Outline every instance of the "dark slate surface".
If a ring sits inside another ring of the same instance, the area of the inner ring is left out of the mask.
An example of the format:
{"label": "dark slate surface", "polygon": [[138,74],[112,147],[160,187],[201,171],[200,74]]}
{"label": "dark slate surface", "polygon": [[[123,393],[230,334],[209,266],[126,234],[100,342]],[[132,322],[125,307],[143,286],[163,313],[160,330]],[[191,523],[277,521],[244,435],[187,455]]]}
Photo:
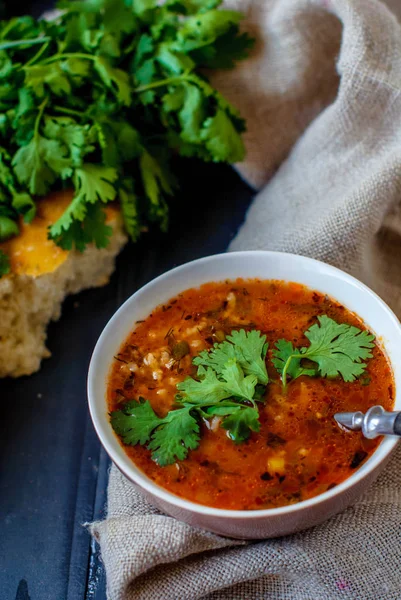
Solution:
{"label": "dark slate surface", "polygon": [[142,285],[159,274],[175,266],[196,258],[224,251],[241,223],[252,195],[249,189],[229,167],[188,163],[180,166],[182,193],[174,199],[170,231],[165,236],[153,231],[134,247],[126,248],[119,258],[117,270],[108,286],[97,290],[90,290],[65,301],[62,319],[50,326],[48,344],[53,354],[37,375],[17,380],[0,381],[0,396],[2,411],[0,426],[0,600],[106,600],[104,575],[97,551],[82,523],[102,517],[106,493],[108,461],[100,447],[89,419],[86,402],[85,380],[91,352],[102,329],[117,307]]}

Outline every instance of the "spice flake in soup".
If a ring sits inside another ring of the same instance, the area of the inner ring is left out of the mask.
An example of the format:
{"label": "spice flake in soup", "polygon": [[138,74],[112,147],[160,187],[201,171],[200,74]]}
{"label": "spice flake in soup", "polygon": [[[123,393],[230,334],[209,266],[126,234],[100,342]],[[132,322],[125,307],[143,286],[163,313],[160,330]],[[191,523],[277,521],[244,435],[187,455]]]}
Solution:
{"label": "spice flake in soup", "polygon": [[363,438],[361,433],[343,432],[332,417],[336,412],[365,411],[378,402],[388,410],[393,408],[394,384],[390,364],[377,342],[357,316],[330,298],[296,283],[240,279],[235,281],[209,283],[182,293],[156,309],[143,321],[138,321],[113,362],[109,381],[108,400],[112,425],[129,457],[153,481],[176,495],[201,504],[224,509],[249,510],[278,507],[308,499],[334,487],[348,477],[373,453],[379,442]]}

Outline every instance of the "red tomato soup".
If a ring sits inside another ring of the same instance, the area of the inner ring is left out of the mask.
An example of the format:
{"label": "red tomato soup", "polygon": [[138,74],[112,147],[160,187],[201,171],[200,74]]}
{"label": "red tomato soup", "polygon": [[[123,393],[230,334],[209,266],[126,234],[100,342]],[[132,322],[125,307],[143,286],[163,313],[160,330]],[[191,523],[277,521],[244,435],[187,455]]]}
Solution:
{"label": "red tomato soup", "polygon": [[199,418],[200,442],[197,448],[189,451],[186,458],[165,466],[159,466],[145,445],[123,445],[125,452],[140,469],[156,483],[176,495],[194,502],[222,509],[249,510],[272,508],[291,504],[313,497],[334,487],[351,475],[376,449],[380,440],[364,439],[361,432],[343,432],[332,417],[335,413],[345,411],[365,411],[374,404],[381,404],[386,410],[392,410],[395,390],[393,377],[389,361],[376,340],[371,351],[373,356],[366,360],[366,371],[354,381],[346,382],[340,376],[333,378],[303,375],[289,382],[285,392],[279,375],[272,362],[272,353],[279,338],[289,340],[298,348],[311,344],[304,334],[324,314],[335,321],[367,330],[360,318],[329,297],[298,284],[278,281],[239,280],[205,284],[196,289],[189,289],[153,311],[145,320],[136,323],[112,365],[108,388],[108,404],[110,412],[122,409],[127,401],[146,398],[159,418],[178,407],[175,401],[176,385],[189,376],[196,377],[197,370],[192,361],[201,351],[221,342],[234,330],[257,330],[264,334],[269,345],[266,360],[269,382],[263,397],[258,403],[260,430],[241,443],[234,443],[222,425],[222,417],[216,416],[208,420]]}

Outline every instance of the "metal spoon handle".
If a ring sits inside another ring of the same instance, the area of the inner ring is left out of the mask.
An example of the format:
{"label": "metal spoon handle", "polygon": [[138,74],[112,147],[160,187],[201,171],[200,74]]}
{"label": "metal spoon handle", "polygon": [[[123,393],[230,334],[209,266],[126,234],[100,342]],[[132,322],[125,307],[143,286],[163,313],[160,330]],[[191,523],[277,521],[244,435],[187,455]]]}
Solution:
{"label": "metal spoon handle", "polygon": [[363,412],[347,413],[339,413],[334,416],[339,424],[351,430],[355,431],[362,430],[363,436],[369,439],[373,439],[380,435],[390,435],[401,436],[401,412],[397,411],[385,411],[382,406],[374,406],[369,409],[364,416]]}
{"label": "metal spoon handle", "polygon": [[401,411],[397,416],[394,422],[394,435],[400,436],[401,438]]}

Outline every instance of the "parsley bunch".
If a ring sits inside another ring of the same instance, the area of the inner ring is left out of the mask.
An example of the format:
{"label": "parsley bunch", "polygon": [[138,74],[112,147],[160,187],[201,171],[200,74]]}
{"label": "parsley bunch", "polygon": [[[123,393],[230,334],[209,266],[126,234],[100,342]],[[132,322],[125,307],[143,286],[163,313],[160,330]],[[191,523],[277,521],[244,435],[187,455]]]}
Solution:
{"label": "parsley bunch", "polygon": [[[0,242],[18,234],[18,220],[21,215],[28,223],[35,217],[36,199],[59,187],[74,187],[74,198],[61,218],[50,227],[49,237],[63,248],[83,250],[89,242],[101,247],[107,246],[112,230],[105,225],[104,204],[119,198],[126,230],[134,241],[148,223],[158,223],[164,231],[168,222],[168,200],[178,185],[168,165],[173,154],[210,161],[238,162],[245,155],[241,135],[245,126],[237,111],[208,83],[204,69],[229,68],[246,56],[253,40],[239,32],[240,12],[216,9],[222,0],[167,0],[161,7],[156,0],[86,0],[59,3],[63,14],[53,22],[38,21],[27,16],[0,23]],[[8,258],[0,250],[0,276],[9,270]]]}
{"label": "parsley bunch", "polygon": [[234,442],[239,443],[248,439],[252,431],[258,432],[260,428],[259,415],[257,404],[263,397],[268,378],[265,360],[267,350],[266,337],[256,331],[246,332],[242,330],[232,332],[225,342],[216,345],[209,351],[202,352],[193,362],[198,365],[197,378],[188,377],[176,386],[179,392],[176,396],[177,409],[170,411],[164,419],[157,416],[148,401],[141,398],[139,403],[135,401],[126,402],[122,410],[111,412],[111,424],[116,433],[121,436],[124,443],[132,445],[142,444],[152,451],[152,458],[161,466],[185,459],[189,451],[197,448],[200,440],[199,423],[201,419],[210,419],[215,416],[222,417],[222,426]]}

